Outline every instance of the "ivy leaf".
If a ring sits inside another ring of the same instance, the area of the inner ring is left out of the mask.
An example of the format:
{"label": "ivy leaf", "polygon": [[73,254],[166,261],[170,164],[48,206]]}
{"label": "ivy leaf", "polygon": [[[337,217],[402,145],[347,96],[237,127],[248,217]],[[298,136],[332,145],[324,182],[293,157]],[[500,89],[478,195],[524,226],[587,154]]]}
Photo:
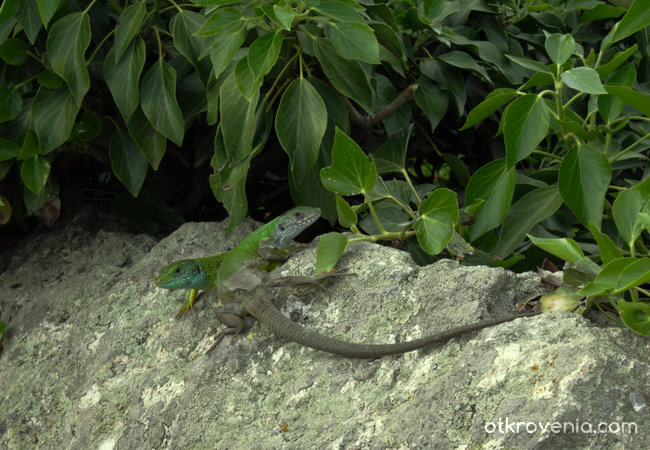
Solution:
{"label": "ivy leaf", "polygon": [[150,122],[157,131],[174,142],[177,146],[181,147],[183,140],[185,123],[176,98],[176,71],[167,63],[160,58],[146,73],[141,83],[141,103],[143,111]]}
{"label": "ivy leaf", "polygon": [[441,252],[452,239],[454,231],[454,227],[458,221],[459,217],[459,212],[456,194],[451,190],[444,188],[440,188],[433,191],[423,202],[420,209],[420,216],[413,224],[417,237],[419,243],[426,252],[432,255],[436,255]]}
{"label": "ivy leaf", "polygon": [[359,22],[340,22],[331,24],[330,33],[330,37],[335,50],[338,54],[344,58],[352,60],[360,60],[372,64],[379,64],[379,46],[376,38],[371,28],[366,24]]}
{"label": "ivy leaf", "polygon": [[147,173],[147,162],[141,153],[137,146],[126,132],[118,128],[113,134],[109,143],[109,155],[113,171],[117,177],[127,189],[133,197],[137,197],[141,188]]}
{"label": "ivy leaf", "polygon": [[52,27],[48,35],[46,47],[48,59],[54,72],[63,78],[69,86],[76,101],[79,106],[90,86],[90,80],[84,57],[85,52],[91,40],[90,22],[87,13],[77,12],[65,16],[57,21]]}
{"label": "ivy leaf", "polygon": [[542,97],[532,94],[527,94],[516,99],[510,104],[503,116],[504,123],[503,127],[504,139],[506,147],[506,159],[508,169],[512,168],[520,161],[527,157],[533,151],[546,135],[550,124],[550,116],[547,105]]}
{"label": "ivy leaf", "polygon": [[562,73],[560,76],[565,85],[571,88],[585,93],[598,95],[601,94],[607,94],[608,92],[604,89],[597,71],[588,67],[578,67]]}
{"label": "ivy leaf", "polygon": [[340,195],[353,195],[370,192],[376,183],[377,173],[375,165],[365,154],[357,144],[337,127],[332,152],[332,165],[321,169],[321,180],[325,188]]}
{"label": "ivy leaf", "polygon": [[123,10],[118,20],[115,28],[114,49],[113,57],[115,65],[119,62],[132,40],[140,30],[146,13],[146,6],[144,1],[140,2],[136,2],[130,5]]}
{"label": "ivy leaf", "polygon": [[145,45],[142,39],[138,36],[131,44],[117,64],[115,65],[113,56],[115,52],[115,47],[112,47],[107,54],[103,65],[104,77],[115,102],[125,121],[128,121],[140,102],[140,95],[138,85],[145,61]]}
{"label": "ivy leaf", "polygon": [[10,121],[19,115],[22,109],[23,101],[18,89],[8,89],[4,84],[0,84],[0,123]]}
{"label": "ivy leaf", "polygon": [[317,161],[321,141],[326,129],[328,116],[325,104],[318,92],[306,79],[300,78],[292,82],[283,94],[276,115],[275,126],[279,141],[290,159],[291,170],[299,174],[298,181],[302,178]]}
{"label": "ivy leaf", "polygon": [[67,86],[54,90],[40,87],[32,103],[31,108],[34,123],[34,127],[40,142],[41,152],[44,154],[62,145],[69,137],[73,127],[76,116],[79,111],[79,107]]}
{"label": "ivy leaf", "polygon": [[26,187],[35,194],[39,194],[47,182],[50,172],[50,162],[45,158],[37,155],[27,159],[22,162],[20,171],[21,177]]}
{"label": "ivy leaf", "polygon": [[247,57],[249,67],[256,78],[262,77],[268,73],[275,64],[279,55],[282,45],[283,39],[281,31],[279,30],[274,32],[265,34],[257,38],[250,46]]}

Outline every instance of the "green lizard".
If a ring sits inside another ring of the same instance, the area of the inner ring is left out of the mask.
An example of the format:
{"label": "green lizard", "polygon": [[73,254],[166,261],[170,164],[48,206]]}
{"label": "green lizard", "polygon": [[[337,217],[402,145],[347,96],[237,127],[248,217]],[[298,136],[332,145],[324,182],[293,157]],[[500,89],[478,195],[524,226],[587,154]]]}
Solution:
{"label": "green lizard", "polygon": [[[262,255],[268,262],[273,256],[282,258],[281,252],[275,255],[269,254],[268,249],[259,247],[268,245],[272,247],[281,249],[288,241],[294,238],[317,220],[320,216],[320,209],[307,207],[296,207],[258,228],[241,241],[235,248],[230,251],[203,258],[181,260],[164,267],[160,272],[155,283],[160,287],[168,289],[190,289],[187,302],[179,310],[175,318],[179,318],[192,308],[197,296],[198,290],[209,290],[217,288],[224,289],[223,281],[237,271],[245,261],[257,259],[259,251],[267,250],[267,255]],[[271,270],[274,261],[270,261],[261,267]]]}
{"label": "green lizard", "polygon": [[[246,261],[256,257],[261,243],[266,240],[271,244],[280,246],[296,236],[318,218],[320,210],[295,208],[256,230],[231,251],[225,254],[215,255],[211,263],[202,263],[198,260],[183,260],[164,267],[156,282],[161,287],[171,289],[185,288],[193,290],[218,287],[221,303],[229,302],[231,306],[242,306],[236,312],[218,311],[217,318],[228,327],[218,335],[212,349],[228,334],[234,334],[233,339],[245,328],[240,315],[250,314],[270,328],[275,333],[289,340],[311,348],[347,357],[358,358],[373,358],[404,353],[446,341],[455,337],[522,317],[532,316],[538,313],[528,313],[499,319],[489,320],[455,328],[419,339],[395,344],[362,344],[343,341],[307,330],[284,316],[268,298],[266,288],[284,286],[316,286],[329,278],[343,275],[339,270],[314,277],[288,277],[266,282],[259,272],[247,266]],[[222,296],[222,291],[230,291],[230,296]],[[208,266],[208,272],[203,271],[204,266]],[[215,269],[219,264],[219,259],[222,267]]]}

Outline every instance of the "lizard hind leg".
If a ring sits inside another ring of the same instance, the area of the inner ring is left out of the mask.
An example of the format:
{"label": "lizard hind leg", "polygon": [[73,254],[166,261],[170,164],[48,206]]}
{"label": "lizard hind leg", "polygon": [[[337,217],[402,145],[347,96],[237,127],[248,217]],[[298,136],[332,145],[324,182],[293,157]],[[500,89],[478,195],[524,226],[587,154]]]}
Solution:
{"label": "lizard hind leg", "polygon": [[239,315],[227,312],[219,311],[216,313],[217,319],[227,327],[218,333],[213,344],[206,352],[207,353],[211,352],[221,341],[226,335],[233,335],[231,339],[231,344],[234,340],[241,332],[244,328],[244,323]]}

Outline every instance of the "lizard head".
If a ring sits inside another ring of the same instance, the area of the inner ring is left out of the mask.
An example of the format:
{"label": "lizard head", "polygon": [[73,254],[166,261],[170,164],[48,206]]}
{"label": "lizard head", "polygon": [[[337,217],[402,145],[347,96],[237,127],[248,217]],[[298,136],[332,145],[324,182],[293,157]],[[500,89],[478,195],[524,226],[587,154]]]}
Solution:
{"label": "lizard head", "polygon": [[272,242],[281,247],[285,245],[288,241],[293,239],[304,230],[316,221],[320,216],[321,212],[319,208],[307,207],[296,207],[275,219],[277,222],[270,237]]}
{"label": "lizard head", "polygon": [[214,276],[212,277],[204,270],[197,260],[191,259],[177,261],[164,267],[160,272],[155,282],[159,287],[167,289],[191,289],[208,290],[214,288]]}

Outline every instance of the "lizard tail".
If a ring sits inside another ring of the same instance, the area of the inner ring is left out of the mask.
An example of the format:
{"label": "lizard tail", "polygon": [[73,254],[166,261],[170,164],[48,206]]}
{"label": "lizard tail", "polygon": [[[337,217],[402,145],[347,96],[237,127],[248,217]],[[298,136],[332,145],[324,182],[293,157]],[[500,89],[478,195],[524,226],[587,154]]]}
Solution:
{"label": "lizard tail", "polygon": [[455,328],[446,331],[410,341],[391,344],[364,344],[349,342],[333,338],[314,332],[305,329],[282,314],[264,294],[258,290],[254,299],[248,298],[242,302],[251,315],[269,327],[275,333],[289,340],[314,349],[351,358],[372,358],[400,354],[444,342],[452,338],[523,317],[531,317],[539,313],[526,313],[499,319],[489,320]]}

